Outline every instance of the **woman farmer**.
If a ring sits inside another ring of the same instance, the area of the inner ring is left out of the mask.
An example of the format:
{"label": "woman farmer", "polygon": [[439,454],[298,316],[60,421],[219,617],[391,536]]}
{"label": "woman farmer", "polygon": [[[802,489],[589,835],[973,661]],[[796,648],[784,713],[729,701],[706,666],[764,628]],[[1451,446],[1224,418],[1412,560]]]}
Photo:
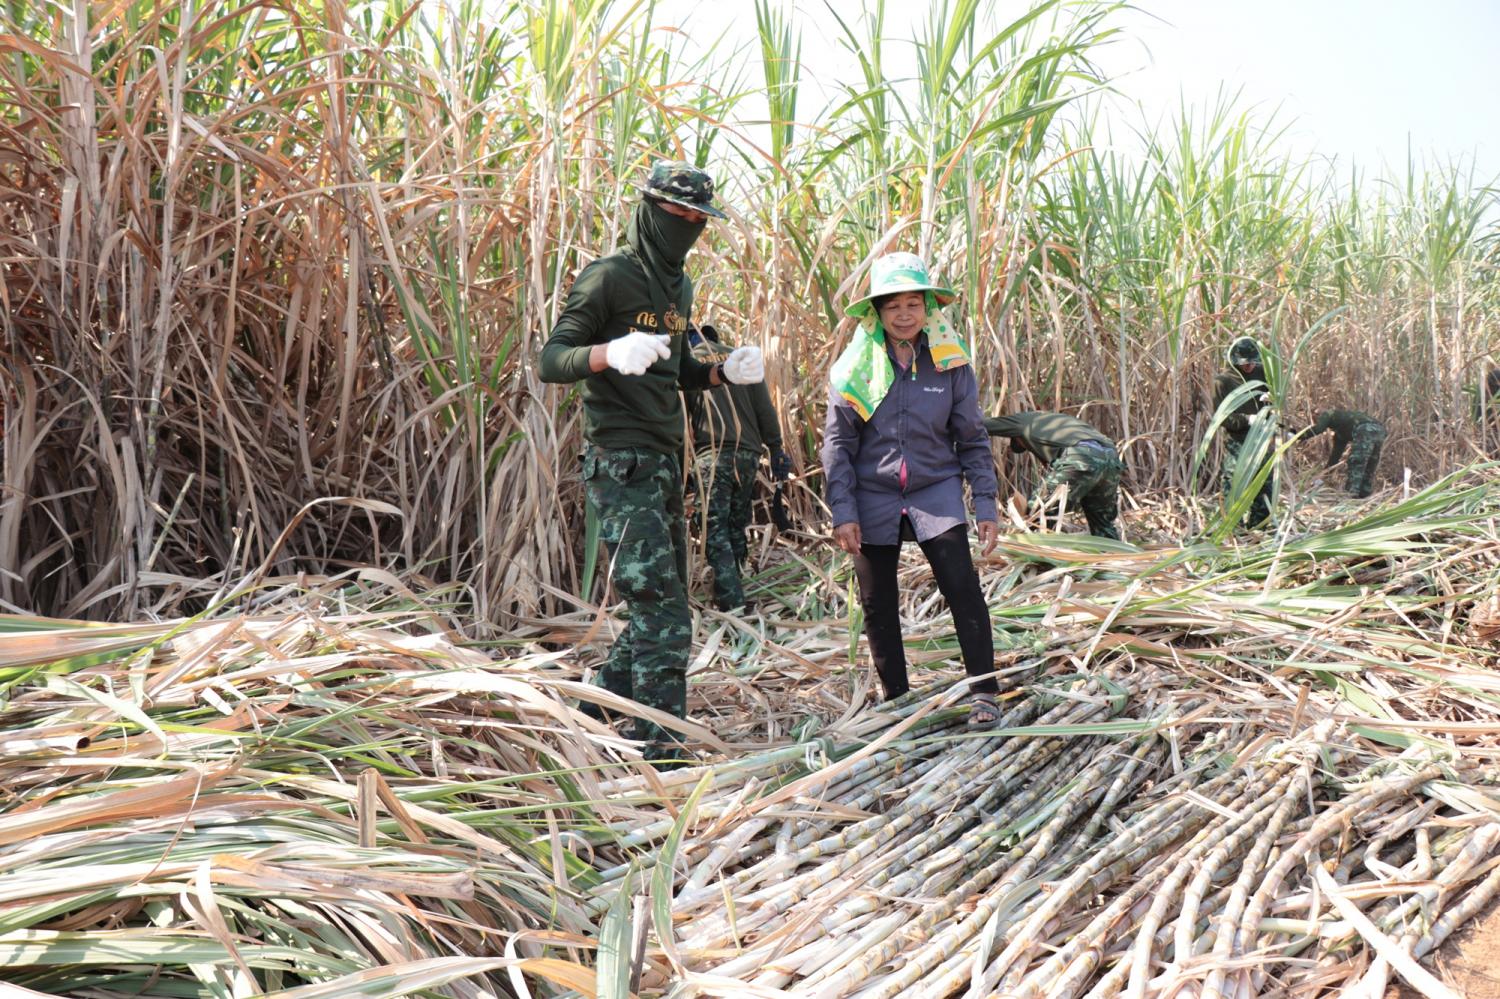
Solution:
{"label": "woman farmer", "polygon": [[870,294],[847,307],[846,313],[863,321],[834,367],[822,456],[836,544],[853,556],[871,656],[888,701],[910,689],[898,610],[897,566],[902,541],[915,539],[929,561],[938,586],[951,609],[966,671],[975,681],[971,689],[971,724],[989,724],[998,718],[990,620],[969,549],[963,483],[969,483],[984,552],[992,550],[998,538],[997,483],[989,440],[980,412],[968,346],[938,308],[954,301],[954,292],[931,283],[923,260],[909,253],[891,253],[872,263]]}

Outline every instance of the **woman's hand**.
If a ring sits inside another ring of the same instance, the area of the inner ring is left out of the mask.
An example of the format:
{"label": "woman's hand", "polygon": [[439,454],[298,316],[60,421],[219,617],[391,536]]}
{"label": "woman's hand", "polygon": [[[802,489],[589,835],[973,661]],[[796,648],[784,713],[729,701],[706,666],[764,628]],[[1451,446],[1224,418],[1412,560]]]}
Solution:
{"label": "woman's hand", "polygon": [[835,544],[849,554],[856,555],[860,553],[862,540],[859,523],[852,522],[835,526],[834,531]]}
{"label": "woman's hand", "polygon": [[982,544],[981,554],[989,555],[997,544],[999,536],[999,529],[997,521],[982,521],[977,524],[978,539]]}

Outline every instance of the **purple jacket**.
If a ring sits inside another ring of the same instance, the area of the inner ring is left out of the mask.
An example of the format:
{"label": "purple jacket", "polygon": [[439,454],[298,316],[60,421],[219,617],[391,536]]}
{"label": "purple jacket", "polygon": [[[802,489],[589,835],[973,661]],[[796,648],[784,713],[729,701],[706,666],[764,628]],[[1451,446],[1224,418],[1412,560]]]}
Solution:
{"label": "purple jacket", "polygon": [[[827,499],[835,526],[857,521],[864,543],[883,545],[899,544],[902,512],[910,517],[917,539],[922,542],[967,522],[962,483],[968,481],[978,521],[996,520],[998,484],[989,440],[977,403],[977,384],[972,364],[937,372],[924,334],[920,337],[914,370],[898,371],[898,377],[867,423],[834,389],[830,395],[822,457],[827,480]],[[902,481],[903,458],[906,471],[904,488]]]}

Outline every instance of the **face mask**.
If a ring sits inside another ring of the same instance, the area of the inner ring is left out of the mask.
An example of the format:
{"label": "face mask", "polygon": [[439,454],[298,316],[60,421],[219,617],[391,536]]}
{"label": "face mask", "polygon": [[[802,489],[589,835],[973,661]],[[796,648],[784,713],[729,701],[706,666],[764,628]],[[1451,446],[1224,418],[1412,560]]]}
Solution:
{"label": "face mask", "polygon": [[643,234],[661,255],[664,261],[680,265],[706,227],[706,220],[693,222],[668,212],[657,204],[648,202],[648,210],[642,214],[645,231]]}

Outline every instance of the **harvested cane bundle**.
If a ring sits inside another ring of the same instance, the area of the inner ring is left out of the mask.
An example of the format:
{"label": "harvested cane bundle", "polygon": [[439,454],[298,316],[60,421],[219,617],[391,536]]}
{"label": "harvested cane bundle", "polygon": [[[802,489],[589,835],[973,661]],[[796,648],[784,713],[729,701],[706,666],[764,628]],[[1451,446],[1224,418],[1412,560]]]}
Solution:
{"label": "harvested cane bundle", "polygon": [[[681,839],[640,840],[647,864],[671,866],[671,920],[655,926],[678,971],[659,961],[643,984],[709,994],[771,994],[821,997],[1073,996],[1239,995],[1326,980],[1334,966],[1357,978],[1369,963],[1363,940],[1316,886],[1320,871],[1410,954],[1425,953],[1496,891],[1500,813],[1455,807],[1452,798],[1500,781],[1500,770],[1416,750],[1385,760],[1355,746],[1331,718],[1273,740],[1251,727],[1191,720],[1208,703],[1172,705],[1157,676],[1105,676],[1021,689],[999,731],[977,735],[964,731],[955,711],[940,711],[941,723],[856,759],[863,742],[819,747],[832,758],[825,766],[788,768],[785,755],[754,767],[757,794],[745,795],[745,785],[701,787],[694,811],[673,823]],[[608,881],[604,896],[635,890],[623,875]]]}

